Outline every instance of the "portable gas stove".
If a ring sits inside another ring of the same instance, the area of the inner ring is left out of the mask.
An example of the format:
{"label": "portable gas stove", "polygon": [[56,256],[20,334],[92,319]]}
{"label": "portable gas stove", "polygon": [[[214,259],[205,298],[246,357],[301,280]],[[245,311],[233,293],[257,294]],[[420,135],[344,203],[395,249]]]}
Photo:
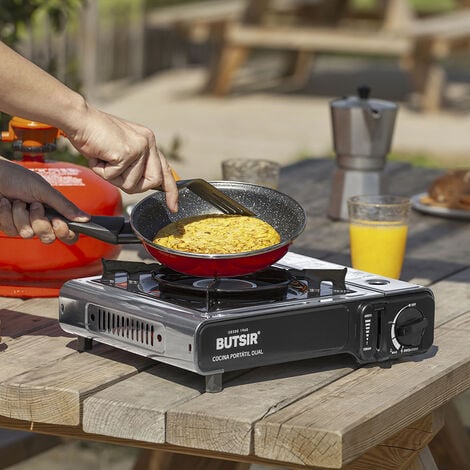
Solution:
{"label": "portable gas stove", "polygon": [[66,281],[60,292],[60,326],[67,332],[77,335],[82,350],[91,348],[94,340],[188,370],[205,376],[207,392],[221,391],[224,372],[309,358],[345,353],[352,354],[359,363],[379,362],[425,352],[432,346],[434,325],[434,301],[432,292],[422,286],[386,278],[289,252],[278,263],[260,272],[238,278],[209,279],[192,277],[175,272],[156,263],[130,262],[103,260],[103,275]]}

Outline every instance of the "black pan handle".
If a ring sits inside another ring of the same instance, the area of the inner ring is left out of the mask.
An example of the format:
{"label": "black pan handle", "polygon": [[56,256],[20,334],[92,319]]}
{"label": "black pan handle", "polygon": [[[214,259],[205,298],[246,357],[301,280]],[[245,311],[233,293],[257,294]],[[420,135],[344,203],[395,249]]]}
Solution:
{"label": "black pan handle", "polygon": [[46,210],[46,217],[50,218],[58,218],[66,222],[69,228],[76,233],[80,233],[110,244],[132,244],[141,242],[134,232],[130,224],[124,217],[118,216],[100,216],[92,215],[89,222],[77,222],[69,220],[53,209],[48,207]]}

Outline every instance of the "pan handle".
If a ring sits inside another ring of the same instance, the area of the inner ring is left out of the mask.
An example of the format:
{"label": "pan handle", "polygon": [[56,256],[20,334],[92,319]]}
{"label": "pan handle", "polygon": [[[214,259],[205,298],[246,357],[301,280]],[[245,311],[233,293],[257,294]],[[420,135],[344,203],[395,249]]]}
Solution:
{"label": "pan handle", "polygon": [[140,243],[140,239],[135,234],[130,224],[124,217],[118,216],[100,216],[92,215],[89,222],[77,222],[69,220],[53,209],[49,207],[46,210],[46,217],[50,218],[58,218],[66,222],[69,228],[76,233],[80,233],[110,244],[127,244]]}

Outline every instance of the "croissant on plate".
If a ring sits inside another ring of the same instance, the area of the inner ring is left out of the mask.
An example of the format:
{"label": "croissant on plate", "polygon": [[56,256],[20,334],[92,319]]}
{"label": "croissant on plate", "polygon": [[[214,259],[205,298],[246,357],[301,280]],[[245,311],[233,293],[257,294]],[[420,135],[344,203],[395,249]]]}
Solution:
{"label": "croissant on plate", "polygon": [[448,171],[434,180],[428,190],[428,195],[423,198],[422,202],[426,204],[455,209],[459,209],[470,210],[470,169],[456,169]]}

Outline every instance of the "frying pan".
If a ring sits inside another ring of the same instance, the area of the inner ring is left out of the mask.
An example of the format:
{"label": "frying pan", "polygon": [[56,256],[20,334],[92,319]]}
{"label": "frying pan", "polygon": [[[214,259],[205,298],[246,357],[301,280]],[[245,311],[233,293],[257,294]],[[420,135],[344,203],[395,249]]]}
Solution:
{"label": "frying pan", "polygon": [[167,208],[163,191],[156,191],[136,204],[131,212],[129,223],[122,217],[93,216],[90,222],[82,223],[66,221],[73,231],[91,236],[107,242],[116,244],[141,242],[150,255],[166,266],[178,272],[199,277],[228,277],[249,274],[265,268],[277,261],[286,254],[291,243],[298,237],[305,227],[306,217],[305,211],[294,199],[283,193],[273,189],[249,183],[232,181],[216,181],[210,183],[220,190],[255,213],[257,217],[273,226],[279,234],[281,239],[278,244],[258,250],[233,254],[202,254],[185,252],[168,248],[157,244],[152,241],[159,230],[169,224],[183,218],[207,214],[215,214],[221,212],[187,188],[179,190],[179,211],[173,214]]}

